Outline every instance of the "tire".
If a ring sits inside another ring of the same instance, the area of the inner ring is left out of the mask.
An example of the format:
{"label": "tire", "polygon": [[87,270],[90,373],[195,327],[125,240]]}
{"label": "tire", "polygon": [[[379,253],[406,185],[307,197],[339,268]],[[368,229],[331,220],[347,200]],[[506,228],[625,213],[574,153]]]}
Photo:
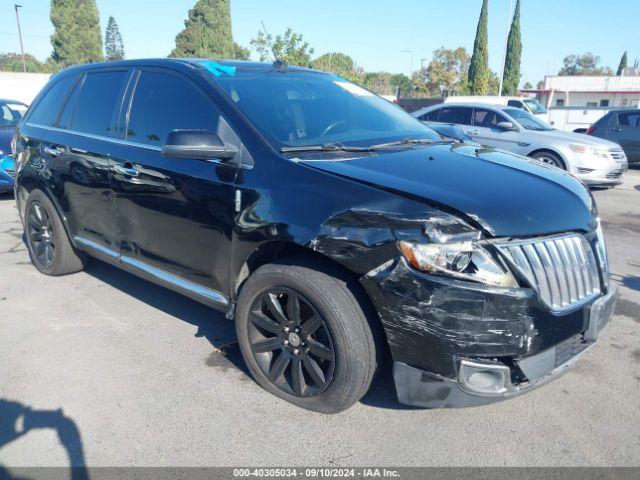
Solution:
{"label": "tire", "polygon": [[[291,260],[263,266],[256,270],[245,283],[239,296],[236,313],[236,330],[241,352],[255,381],[269,392],[302,408],[325,413],[335,413],[345,410],[362,398],[369,388],[377,367],[376,336],[360,303],[339,272],[320,264],[305,265],[302,261]],[[274,310],[267,305],[274,300]],[[323,326],[318,327],[318,315]],[[324,350],[319,349],[318,343],[324,346]]]}
{"label": "tire", "polygon": [[564,163],[560,157],[556,154],[552,152],[543,151],[541,152],[537,152],[529,156],[538,160],[548,165],[554,166],[563,170],[566,170]]}
{"label": "tire", "polygon": [[76,251],[72,245],[54,206],[46,195],[41,191],[36,189],[31,192],[27,198],[24,217],[24,224],[25,240],[32,263],[43,274],[54,276],[59,276],[78,272],[84,269],[86,264],[86,254]]}

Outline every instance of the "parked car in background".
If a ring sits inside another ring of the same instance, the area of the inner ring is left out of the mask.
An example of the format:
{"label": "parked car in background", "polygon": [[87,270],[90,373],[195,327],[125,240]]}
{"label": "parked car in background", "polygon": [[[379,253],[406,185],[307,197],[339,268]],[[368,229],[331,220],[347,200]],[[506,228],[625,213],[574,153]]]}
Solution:
{"label": "parked car in background", "polygon": [[450,123],[424,122],[426,124],[444,138],[456,140],[464,142],[473,143],[474,141],[470,136],[466,134],[461,126]]}
{"label": "parked car in background", "polygon": [[595,123],[589,129],[586,134],[615,142],[623,148],[629,163],[640,163],[640,109],[634,108],[632,109],[620,109],[611,111]]}
{"label": "parked car in background", "polygon": [[444,99],[444,103],[480,103],[484,104],[508,106],[524,110],[547,122],[549,121],[549,115],[547,109],[535,98],[511,96],[450,96]]}
{"label": "parked car in background", "polygon": [[[390,354],[399,401],[428,408],[487,404],[523,393],[565,372],[597,339],[613,312],[617,288],[610,283],[605,244],[591,192],[580,181],[563,171],[489,147],[446,140],[395,105],[335,75],[287,65],[199,60],[164,59],[120,61],[69,68],[53,77],[19,125],[16,138],[17,204],[31,261],[42,274],[61,275],[82,270],[89,254],[223,311],[235,323],[240,349],[253,378],[270,393],[302,407],[328,413],[346,409],[367,392],[380,362]],[[76,162],[89,172],[68,174]]]}
{"label": "parked car in background", "polygon": [[609,112],[621,107],[578,106],[554,106],[549,108],[549,120],[546,121],[555,128],[559,130],[578,133],[587,133],[588,128],[599,120]]}
{"label": "parked car in background", "polygon": [[581,134],[560,131],[522,109],[506,106],[471,103],[469,104],[442,104],[419,110],[412,114],[424,122],[453,123],[462,127],[465,133],[479,143],[537,159],[542,162],[566,170],[591,186],[614,186],[620,183],[622,176],[628,167],[626,157],[621,147],[615,143]]}
{"label": "parked car in background", "polygon": [[0,193],[5,192],[12,191],[14,184],[14,164],[11,146],[11,140],[14,134],[16,126],[21,119],[28,106],[23,103],[16,101],[4,99],[0,99]]}

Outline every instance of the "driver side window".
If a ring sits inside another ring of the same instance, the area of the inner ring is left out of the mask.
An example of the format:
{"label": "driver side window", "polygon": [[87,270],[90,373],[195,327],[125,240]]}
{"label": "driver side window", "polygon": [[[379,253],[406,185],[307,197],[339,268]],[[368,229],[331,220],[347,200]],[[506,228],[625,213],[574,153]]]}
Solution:
{"label": "driver side window", "polygon": [[218,126],[220,115],[219,110],[201,93],[190,82],[175,74],[153,71],[143,71],[137,83],[133,98],[127,131],[127,140],[138,143],[162,147],[169,132],[178,129],[200,129],[218,132]]}

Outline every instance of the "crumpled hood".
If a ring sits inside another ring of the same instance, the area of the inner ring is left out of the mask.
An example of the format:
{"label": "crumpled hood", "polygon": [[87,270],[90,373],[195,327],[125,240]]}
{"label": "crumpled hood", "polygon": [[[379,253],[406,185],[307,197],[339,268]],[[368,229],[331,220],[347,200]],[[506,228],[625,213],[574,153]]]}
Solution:
{"label": "crumpled hood", "polygon": [[542,235],[575,230],[590,231],[595,228],[595,210],[591,194],[583,184],[569,174],[556,168],[544,166],[533,160],[485,147],[460,144],[442,144],[428,147],[397,151],[379,152],[370,156],[360,156],[350,159],[332,159],[325,156],[305,156],[296,160],[305,165],[423,201],[449,211],[454,210],[484,227],[488,233],[497,236],[519,236]]}

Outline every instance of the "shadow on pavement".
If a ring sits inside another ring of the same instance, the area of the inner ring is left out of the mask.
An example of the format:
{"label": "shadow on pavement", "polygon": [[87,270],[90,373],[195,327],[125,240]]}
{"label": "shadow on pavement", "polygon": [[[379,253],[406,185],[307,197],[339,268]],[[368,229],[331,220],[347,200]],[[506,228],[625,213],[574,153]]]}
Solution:
{"label": "shadow on pavement", "polygon": [[234,323],[225,318],[224,314],[179,294],[103,262],[92,258],[87,266],[86,273],[111,286],[143,302],[152,307],[197,327],[196,337],[203,337],[213,346],[214,351],[206,362],[208,366],[226,367],[233,366],[249,375],[239,349],[236,338]]}
{"label": "shadow on pavement", "polygon": [[[61,445],[65,450],[69,460],[71,480],[88,480],[89,476],[86,468],[83,447],[80,432],[74,421],[64,415],[62,409],[54,410],[35,410],[18,402],[11,401],[0,398],[0,450],[6,445],[34,430],[43,429],[50,429],[56,432]],[[16,477],[12,476],[10,470],[0,465],[0,480],[9,479],[16,480],[21,479],[28,480],[23,476]]]}

